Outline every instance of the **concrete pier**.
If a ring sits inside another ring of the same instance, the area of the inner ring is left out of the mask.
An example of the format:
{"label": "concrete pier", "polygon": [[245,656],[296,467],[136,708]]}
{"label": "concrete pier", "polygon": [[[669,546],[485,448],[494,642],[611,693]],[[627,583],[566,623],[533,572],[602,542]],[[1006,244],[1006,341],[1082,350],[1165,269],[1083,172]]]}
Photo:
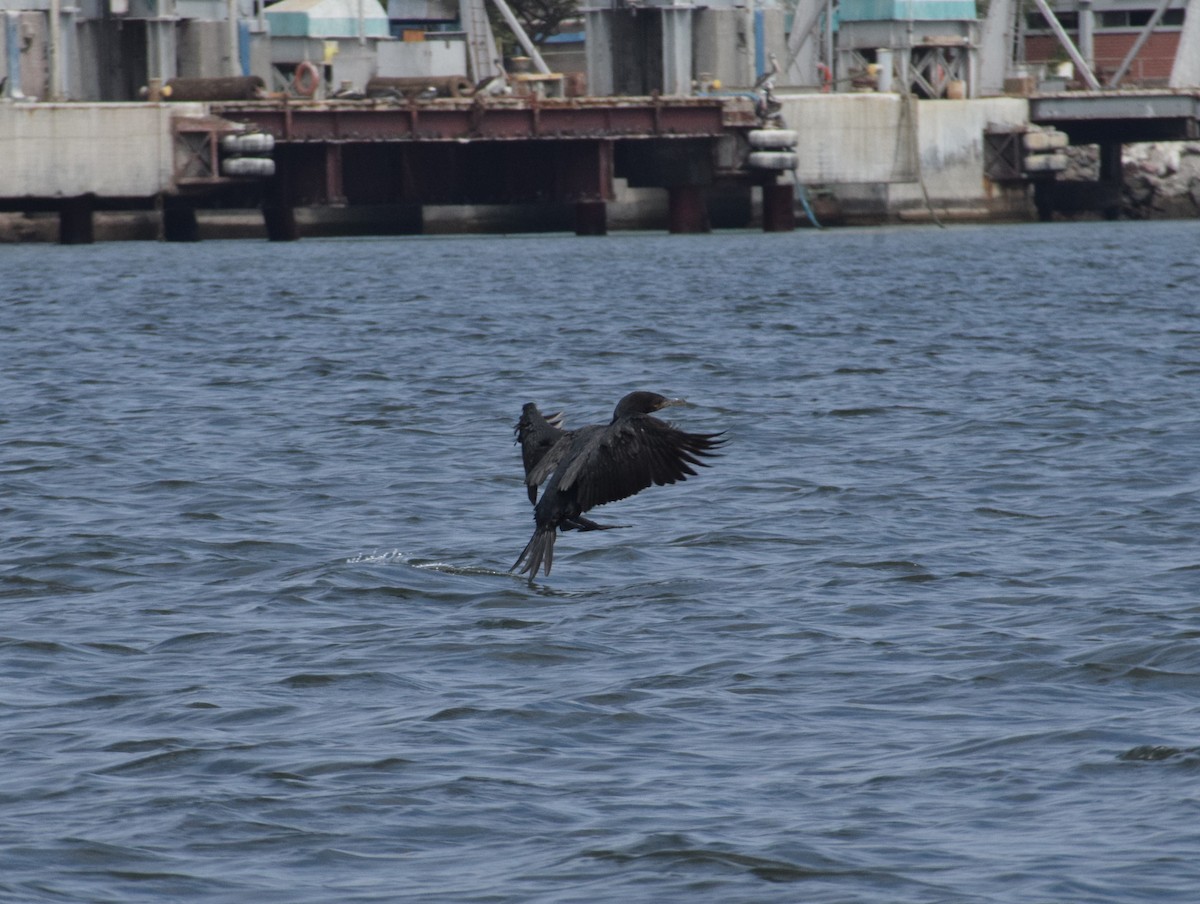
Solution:
{"label": "concrete pier", "polygon": [[887,92],[823,95],[779,95],[785,124],[797,132],[798,181],[805,186],[825,186],[837,199],[841,220],[851,224],[939,218],[983,220],[1030,219],[1033,213],[1027,186],[997,184],[985,179],[983,135],[989,127],[999,125],[1022,126],[1028,122],[1028,101],[1024,98],[1000,97],[971,100],[918,100]]}
{"label": "concrete pier", "polygon": [[[795,227],[794,187],[772,173],[748,168],[748,132],[758,124],[745,98],[511,98],[416,101],[282,101],[115,104],[0,103],[0,210],[30,215],[7,231],[18,238],[39,232],[33,216],[58,215],[58,240],[75,244],[96,239],[96,216],[112,211],[157,213],[158,226],[149,233],[173,242],[199,239],[206,210],[260,209],[264,234],[275,242],[341,230],[411,234],[435,224],[442,231],[554,229],[601,236],[612,228],[663,228],[682,234],[751,226],[751,187],[761,186],[761,226],[771,232]],[[833,222],[858,223],[938,219],[1024,219],[1087,206],[1090,191],[1108,216],[1119,210],[1122,141],[1149,136],[1200,136],[1200,94],[1176,91],[1144,98],[1088,96],[920,101],[891,93],[778,95],[784,125],[796,133],[796,184],[814,189]],[[1036,122],[1058,127],[1076,143],[1101,141],[1101,180],[1081,185],[1053,177],[1032,181],[1021,176],[1019,152],[1011,174],[996,177],[986,163],[997,128],[1018,136]],[[254,134],[271,138],[274,146],[255,168],[225,140]],[[617,182],[650,197],[631,206],[615,197]],[[437,211],[463,211],[455,223]],[[505,206],[520,215],[495,216]]]}

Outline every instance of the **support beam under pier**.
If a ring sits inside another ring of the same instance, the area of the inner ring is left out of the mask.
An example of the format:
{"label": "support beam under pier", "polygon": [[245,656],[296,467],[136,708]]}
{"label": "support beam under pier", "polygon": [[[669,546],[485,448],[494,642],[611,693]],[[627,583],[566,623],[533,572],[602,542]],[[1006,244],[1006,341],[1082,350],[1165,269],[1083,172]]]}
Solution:
{"label": "support beam under pier", "polygon": [[790,232],[795,230],[795,203],[793,186],[787,183],[781,184],[769,182],[762,185],[762,227],[764,232]]}
{"label": "support beam under pier", "polygon": [[673,234],[684,234],[707,233],[711,231],[704,186],[683,185],[668,188],[668,231]]}
{"label": "support beam under pier", "polygon": [[1106,190],[1105,195],[1110,199],[1116,199],[1114,203],[1105,204],[1101,208],[1101,212],[1105,219],[1116,220],[1120,215],[1120,200],[1123,181],[1122,144],[1118,142],[1104,142],[1099,145],[1099,181]]}
{"label": "support beam under pier", "polygon": [[195,206],[172,198],[164,198],[162,213],[162,238],[168,242],[196,242],[200,239],[199,228]]}
{"label": "support beam under pier", "polygon": [[585,236],[601,236],[607,234],[607,203],[600,200],[580,200],[575,203],[575,229],[576,235]]}
{"label": "support beam under pier", "polygon": [[269,241],[296,241],[300,239],[300,234],[293,206],[277,201],[265,201],[262,208],[264,224]]}
{"label": "support beam under pier", "polygon": [[284,173],[279,173],[267,184],[262,203],[262,210],[265,230],[269,241],[297,241],[301,237],[292,200],[285,188]]}
{"label": "support beam under pier", "polygon": [[92,244],[94,240],[94,219],[95,197],[92,193],[63,199],[58,204],[59,219],[59,242],[66,245],[83,244]]}

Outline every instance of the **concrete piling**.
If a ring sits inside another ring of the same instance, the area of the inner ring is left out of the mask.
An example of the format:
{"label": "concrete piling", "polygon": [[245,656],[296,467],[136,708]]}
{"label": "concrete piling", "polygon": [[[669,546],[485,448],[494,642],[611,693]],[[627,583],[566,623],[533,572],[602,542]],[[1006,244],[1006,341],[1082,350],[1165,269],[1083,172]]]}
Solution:
{"label": "concrete piling", "polygon": [[94,216],[95,194],[86,194],[62,199],[59,205],[59,243],[67,245],[94,243]]}
{"label": "concrete piling", "polygon": [[762,227],[764,232],[789,232],[795,230],[795,203],[793,186],[787,183],[781,184],[772,182],[762,185]]}
{"label": "concrete piling", "polygon": [[607,206],[605,202],[600,200],[580,200],[575,203],[575,231],[578,236],[599,236],[607,234]]}
{"label": "concrete piling", "polygon": [[673,234],[709,233],[711,228],[703,186],[685,185],[668,187],[668,231]]}

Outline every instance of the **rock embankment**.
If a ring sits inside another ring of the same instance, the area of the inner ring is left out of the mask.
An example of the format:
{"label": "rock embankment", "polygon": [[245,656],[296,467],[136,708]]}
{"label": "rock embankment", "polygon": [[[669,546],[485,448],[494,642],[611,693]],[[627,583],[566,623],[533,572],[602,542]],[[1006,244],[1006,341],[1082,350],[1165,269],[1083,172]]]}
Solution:
{"label": "rock embankment", "polygon": [[[1123,180],[1121,216],[1130,219],[1153,219],[1190,218],[1200,216],[1200,142],[1167,142],[1125,145],[1123,149]],[[1066,180],[1094,180],[1098,178],[1098,153],[1095,146],[1080,146],[1067,148],[1070,164],[1060,178]]]}

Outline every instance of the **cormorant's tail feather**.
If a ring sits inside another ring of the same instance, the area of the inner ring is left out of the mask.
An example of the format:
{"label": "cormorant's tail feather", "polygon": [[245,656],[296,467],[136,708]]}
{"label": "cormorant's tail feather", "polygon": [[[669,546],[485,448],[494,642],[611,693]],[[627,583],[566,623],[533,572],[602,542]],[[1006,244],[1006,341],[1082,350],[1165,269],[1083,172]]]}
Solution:
{"label": "cormorant's tail feather", "polygon": [[539,568],[544,568],[544,574],[548,576],[551,570],[554,546],[557,530],[553,527],[546,529],[539,527],[535,531],[532,537],[510,570],[520,573],[528,573],[530,582],[536,577]]}

